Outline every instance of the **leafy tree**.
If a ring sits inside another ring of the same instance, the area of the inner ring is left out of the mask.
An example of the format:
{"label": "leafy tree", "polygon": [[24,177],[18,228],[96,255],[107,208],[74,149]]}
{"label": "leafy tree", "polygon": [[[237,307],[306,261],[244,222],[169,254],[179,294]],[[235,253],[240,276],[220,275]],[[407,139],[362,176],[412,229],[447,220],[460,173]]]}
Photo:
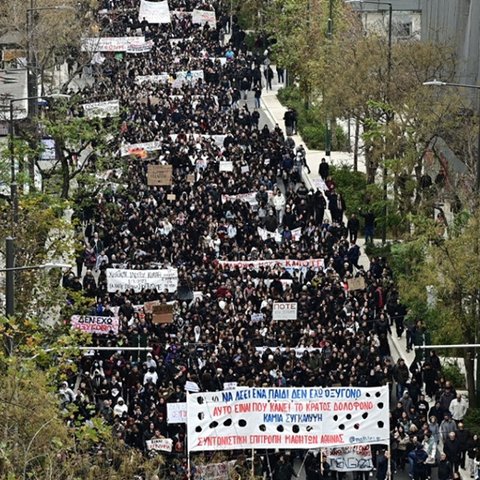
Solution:
{"label": "leafy tree", "polygon": [[[449,238],[445,239],[446,232],[443,224],[421,217],[415,218],[416,238],[394,253],[398,284],[403,299],[409,304],[412,316],[429,322],[434,342],[468,344],[478,343],[480,319],[480,296],[479,285],[480,259],[479,255],[480,237],[479,228],[480,214],[477,210],[473,215],[462,215],[457,219],[457,223],[448,229]],[[464,357],[467,379],[467,388],[472,404],[478,405],[477,384],[474,372],[475,351],[471,348],[448,352]],[[427,287],[435,293],[436,303],[427,302]]]}

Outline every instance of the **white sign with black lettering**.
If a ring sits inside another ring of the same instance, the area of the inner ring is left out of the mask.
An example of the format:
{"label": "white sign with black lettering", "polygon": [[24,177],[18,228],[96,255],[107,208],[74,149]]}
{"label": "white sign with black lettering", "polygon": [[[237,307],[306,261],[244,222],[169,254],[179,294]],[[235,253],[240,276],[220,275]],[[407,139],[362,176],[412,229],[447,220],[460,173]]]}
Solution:
{"label": "white sign with black lettering", "polygon": [[297,302],[274,302],[272,310],[272,320],[277,320],[281,321],[288,320],[297,320]]}

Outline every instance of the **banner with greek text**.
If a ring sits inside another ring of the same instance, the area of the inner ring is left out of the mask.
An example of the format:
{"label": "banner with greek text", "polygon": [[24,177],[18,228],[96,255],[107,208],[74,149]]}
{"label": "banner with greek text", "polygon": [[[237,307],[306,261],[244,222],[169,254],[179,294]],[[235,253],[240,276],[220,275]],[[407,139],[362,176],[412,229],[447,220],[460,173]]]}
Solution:
{"label": "banner with greek text", "polygon": [[84,104],[82,106],[84,110],[86,118],[92,118],[96,117],[100,118],[104,118],[108,116],[114,116],[119,115],[120,109],[119,100],[113,100],[109,101],[99,102]]}
{"label": "banner with greek text", "polygon": [[164,83],[168,82],[169,78],[169,74],[167,73],[160,73],[162,74],[154,75],[140,75],[135,77],[135,83],[139,85],[140,85],[147,82],[156,83]]}
{"label": "banner with greek text", "polygon": [[151,40],[138,44],[131,44],[127,46],[126,53],[135,54],[143,53],[147,53],[150,52],[154,44],[155,43]]}
{"label": "banner with greek text", "polygon": [[304,260],[288,259],[277,259],[275,260],[239,261],[218,261],[220,267],[226,270],[245,269],[274,268],[296,269],[309,268],[323,268],[324,264],[324,259],[308,259]]}
{"label": "banner with greek text", "polygon": [[141,23],[145,19],[148,23],[155,24],[161,24],[170,23],[171,19],[169,7],[167,0],[156,2],[149,1],[145,0],[141,0],[138,18]]}
{"label": "banner with greek text", "polygon": [[[229,195],[226,194],[221,196],[222,203],[239,201],[248,203],[254,208],[258,207],[258,202],[256,197],[258,192],[249,192],[249,193]],[[273,195],[273,191],[267,191],[268,199],[270,199]]]}
{"label": "banner with greek text", "polygon": [[83,331],[87,333],[106,334],[111,334],[109,333],[117,334],[119,330],[119,318],[114,317],[90,316],[74,315],[71,318],[71,327]]}
{"label": "banner with greek text", "polygon": [[173,445],[173,441],[172,439],[164,438],[154,438],[146,441],[146,445],[148,450],[160,451],[171,452],[172,450]]}
{"label": "banner with greek text", "polygon": [[330,448],[326,448],[323,452],[327,459],[327,461],[330,465],[331,470],[343,472],[354,471],[371,471],[373,468],[371,449],[370,445],[359,445],[357,446],[336,447]]}
{"label": "banner with greek text", "polygon": [[149,289],[155,289],[158,291],[168,290],[171,294],[177,290],[178,282],[178,270],[174,268],[150,270],[114,269],[110,268],[106,270],[107,276],[107,290],[111,293],[118,291],[123,292],[127,290],[132,289],[136,292]]}
{"label": "banner with greek text", "polygon": [[126,51],[130,48],[146,44],[144,35],[139,37],[91,37],[82,39],[81,51],[92,52],[119,52]]}
{"label": "banner with greek text", "polygon": [[369,388],[347,387],[254,388],[240,387],[235,390],[196,393],[188,396],[187,403],[188,451],[226,450],[260,448],[307,449],[325,447],[361,445],[389,442],[389,393],[388,386]]}

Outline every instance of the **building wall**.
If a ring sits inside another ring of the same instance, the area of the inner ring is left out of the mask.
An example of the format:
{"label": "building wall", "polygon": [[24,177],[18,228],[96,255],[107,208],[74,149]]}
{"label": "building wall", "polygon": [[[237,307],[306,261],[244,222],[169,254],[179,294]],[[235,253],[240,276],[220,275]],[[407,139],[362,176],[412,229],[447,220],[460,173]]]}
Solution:
{"label": "building wall", "polygon": [[457,75],[457,82],[480,85],[480,0],[422,0],[422,39],[451,43],[456,50],[458,60]]}

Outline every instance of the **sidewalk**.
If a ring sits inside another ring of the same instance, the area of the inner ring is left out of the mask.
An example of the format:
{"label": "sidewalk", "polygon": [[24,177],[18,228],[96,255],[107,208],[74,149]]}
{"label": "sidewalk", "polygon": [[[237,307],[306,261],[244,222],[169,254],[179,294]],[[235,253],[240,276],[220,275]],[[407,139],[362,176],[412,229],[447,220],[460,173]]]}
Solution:
{"label": "sidewalk", "polygon": [[[283,85],[278,83],[275,78],[273,85],[273,90],[267,91],[262,94],[262,105],[266,115],[274,125],[277,123],[286,135],[286,132],[283,119],[286,109],[280,102],[277,97],[277,92]],[[318,172],[318,167],[321,160],[325,155],[323,151],[307,149],[300,135],[293,135],[292,137],[296,145],[304,144],[307,155],[307,162],[311,171],[310,173],[303,172],[302,177],[308,188],[316,188],[317,183],[320,179]],[[388,338],[393,359],[395,362],[402,357],[409,366],[415,360],[415,351],[406,352],[406,333],[403,334],[402,338],[398,339],[395,332]],[[343,165],[353,166],[353,154],[346,152],[332,152],[329,163],[336,166]],[[358,242],[362,252],[359,263],[367,270],[370,264],[369,259],[364,251],[365,240],[359,237]],[[359,158],[359,166],[361,171],[365,171],[365,165],[363,156]],[[326,214],[328,217],[329,213],[327,208]]]}
{"label": "sidewalk", "polygon": [[[277,97],[278,92],[284,85],[278,83],[274,77],[272,90],[262,92],[262,105],[265,115],[270,120],[273,125],[278,125],[286,136],[286,131],[283,118],[287,109],[281,104]],[[322,158],[325,158],[325,151],[308,149],[300,135],[296,134],[291,137],[295,141],[295,145],[304,145],[306,153],[307,163],[310,169],[310,173],[306,173],[305,168],[302,174],[302,178],[308,189],[309,188],[317,189],[322,181],[318,173],[318,169]],[[353,154],[348,152],[331,152],[331,156],[328,163],[335,166],[353,165]],[[359,264],[368,270],[370,263],[368,258],[364,251],[364,239],[359,237],[357,243],[360,247],[362,252],[359,260]],[[365,171],[364,158],[359,156],[359,165],[360,171]],[[330,212],[326,208],[325,215],[330,219]]]}

